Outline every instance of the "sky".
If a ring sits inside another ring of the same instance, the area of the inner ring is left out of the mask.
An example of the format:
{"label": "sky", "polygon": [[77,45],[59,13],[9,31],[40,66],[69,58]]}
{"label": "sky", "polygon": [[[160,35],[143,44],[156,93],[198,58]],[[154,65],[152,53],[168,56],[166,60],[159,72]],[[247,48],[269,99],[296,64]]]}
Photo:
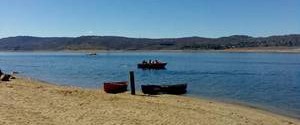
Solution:
{"label": "sky", "polygon": [[14,36],[29,36],[52,37],[75,37],[84,35],[115,36],[158,38],[185,37],[193,36],[210,37],[214,38],[218,37],[234,35],[264,36],[290,34],[300,34],[300,0],[0,0],[0,38]]}

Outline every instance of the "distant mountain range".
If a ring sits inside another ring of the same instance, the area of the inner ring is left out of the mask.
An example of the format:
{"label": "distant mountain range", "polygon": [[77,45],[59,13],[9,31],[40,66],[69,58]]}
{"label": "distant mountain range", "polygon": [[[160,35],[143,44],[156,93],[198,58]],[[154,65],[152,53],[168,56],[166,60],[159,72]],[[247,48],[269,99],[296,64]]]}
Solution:
{"label": "distant mountain range", "polygon": [[227,37],[213,38],[195,37],[173,38],[150,39],[148,38],[133,38],[114,36],[92,36],[70,37],[43,37],[21,36],[4,38],[0,39],[0,51],[43,51],[72,50],[220,50],[233,48],[266,47],[275,47],[279,46],[290,47],[300,47],[300,34],[295,34],[293,35],[270,36],[268,37],[254,37],[242,35],[235,35]]}

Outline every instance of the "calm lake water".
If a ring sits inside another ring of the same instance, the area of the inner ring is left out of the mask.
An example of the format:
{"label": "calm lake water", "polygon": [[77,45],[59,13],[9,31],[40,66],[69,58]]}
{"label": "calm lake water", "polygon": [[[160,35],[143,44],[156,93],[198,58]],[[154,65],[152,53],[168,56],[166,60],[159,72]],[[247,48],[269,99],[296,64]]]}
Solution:
{"label": "calm lake water", "polygon": [[[300,54],[274,53],[223,53],[201,52],[190,53],[186,52],[124,52],[100,53],[96,56],[88,56],[83,53],[59,53],[0,53],[0,68],[5,72],[18,71],[23,75],[62,85],[69,85],[90,88],[101,88],[104,81],[111,81],[128,80],[128,71],[132,70],[135,71],[137,87],[141,84],[163,84],[188,83],[188,96],[204,97],[211,99],[241,103],[261,108],[275,112],[300,118]],[[140,70],[136,68],[136,64],[144,59],[159,59],[168,63],[166,70]]]}

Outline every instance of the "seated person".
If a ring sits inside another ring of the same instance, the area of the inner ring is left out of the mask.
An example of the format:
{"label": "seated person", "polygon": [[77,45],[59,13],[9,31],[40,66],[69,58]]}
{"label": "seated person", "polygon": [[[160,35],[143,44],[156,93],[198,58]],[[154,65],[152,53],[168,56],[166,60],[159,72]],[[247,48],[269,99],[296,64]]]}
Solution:
{"label": "seated person", "polygon": [[143,59],[142,64],[145,64],[148,63],[144,60]]}
{"label": "seated person", "polygon": [[160,61],[156,60],[155,59],[155,64],[160,64]]}

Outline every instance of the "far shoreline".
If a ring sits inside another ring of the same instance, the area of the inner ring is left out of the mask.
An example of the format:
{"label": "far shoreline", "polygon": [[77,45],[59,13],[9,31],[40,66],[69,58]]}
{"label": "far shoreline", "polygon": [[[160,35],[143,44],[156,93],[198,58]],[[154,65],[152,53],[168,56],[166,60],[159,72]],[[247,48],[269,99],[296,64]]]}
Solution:
{"label": "far shoreline", "polygon": [[0,51],[0,52],[5,53],[5,52],[10,53],[20,53],[24,52],[33,53],[60,53],[58,52],[67,53],[110,53],[132,52],[160,52],[164,53],[165,52],[184,53],[297,53],[295,54],[300,53],[300,47],[255,47],[251,48],[236,48],[220,50],[29,50],[13,51],[15,50]]}

